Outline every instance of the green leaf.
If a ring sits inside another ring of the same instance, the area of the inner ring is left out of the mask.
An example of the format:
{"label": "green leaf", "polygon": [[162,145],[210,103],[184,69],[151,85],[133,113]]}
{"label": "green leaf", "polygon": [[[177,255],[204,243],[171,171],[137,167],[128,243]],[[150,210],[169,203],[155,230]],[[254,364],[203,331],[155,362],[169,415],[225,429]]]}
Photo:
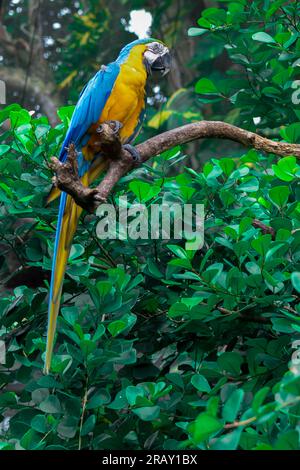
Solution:
{"label": "green leaf", "polygon": [[272,168],[275,174],[280,180],[289,182],[293,180],[294,179],[294,175],[289,174],[284,171],[283,171],[277,166],[273,165]]}
{"label": "green leaf", "polygon": [[207,380],[204,376],[199,374],[194,374],[191,380],[191,384],[199,391],[201,392],[205,392],[209,393],[211,390],[211,388]]}
{"label": "green leaf", "polygon": [[195,88],[196,93],[203,94],[208,94],[212,93],[213,94],[218,93],[218,90],[214,84],[211,80],[206,78],[202,78],[196,83]]}
{"label": "green leaf", "polygon": [[58,433],[65,438],[70,439],[74,437],[76,435],[79,418],[80,417],[71,416],[67,415],[61,420],[57,428]]}
{"label": "green leaf", "polygon": [[29,429],[23,436],[21,440],[20,441],[20,445],[26,450],[31,450],[36,449],[36,448],[40,441],[40,437],[38,435],[33,429]]}
{"label": "green leaf", "polygon": [[296,291],[300,293],[300,272],[293,272],[291,275],[291,281],[293,286],[296,290]]}
{"label": "green leaf", "polygon": [[73,244],[71,248],[70,254],[69,257],[69,261],[73,260],[80,257],[84,252],[84,248],[82,245],[78,244]]}
{"label": "green leaf", "polygon": [[94,428],[96,423],[96,416],[94,415],[90,415],[83,424],[81,431],[81,436],[84,436],[88,434],[93,431]]}
{"label": "green leaf", "polygon": [[113,286],[112,282],[108,281],[99,281],[98,283],[97,281],[96,287],[99,293],[101,298],[105,298],[107,295],[113,291]]}
{"label": "green leaf", "polygon": [[288,431],[280,434],[276,442],[275,447],[276,450],[299,450],[299,435],[297,431],[292,429]]}
{"label": "green leaf", "polygon": [[74,111],[75,107],[72,105],[73,106],[68,106],[62,107],[57,110],[57,113],[60,119],[68,125],[68,124],[70,121]]}
{"label": "green leaf", "polygon": [[16,405],[17,402],[16,395],[14,392],[5,392],[0,394],[0,405],[1,407],[12,406]]}
{"label": "green leaf", "polygon": [[10,150],[10,146],[5,144],[1,145],[0,146],[0,156],[4,155],[6,153]]}
{"label": "green leaf", "polygon": [[73,326],[74,326],[78,318],[78,311],[76,307],[65,307],[61,309],[62,315],[66,322]]}
{"label": "green leaf", "polygon": [[121,391],[117,393],[114,400],[106,407],[110,408],[108,409],[119,410],[123,408],[127,408],[128,404],[126,397],[126,395],[124,390],[121,390]]}
{"label": "green leaf", "polygon": [[228,273],[226,281],[226,285],[228,289],[232,292],[238,294],[244,290],[246,286],[246,283],[244,279],[243,275],[240,270],[236,267],[233,267]]}
{"label": "green leaf", "polygon": [[46,450],[68,450],[67,447],[65,447],[61,445],[57,445],[59,444],[55,445],[50,445],[46,447]]}
{"label": "green leaf", "polygon": [[7,119],[9,118],[11,110],[12,111],[19,111],[22,109],[20,105],[15,103],[14,103],[10,105],[1,110],[0,111],[0,123],[1,123]]}
{"label": "green leaf", "polygon": [[15,129],[21,126],[21,125],[28,124],[31,122],[31,117],[29,113],[29,112],[24,109],[22,109],[18,111],[11,111],[9,117],[10,117],[11,125],[12,129]]}
{"label": "green leaf", "polygon": [[187,254],[185,250],[179,246],[177,245],[169,245],[171,244],[167,245],[168,249],[174,253],[178,258],[185,259],[187,258]]}
{"label": "green leaf", "polygon": [[198,28],[193,27],[188,29],[188,36],[189,36],[193,37],[202,35],[208,31],[207,29],[199,28]]}
{"label": "green leaf", "polygon": [[142,420],[145,421],[153,421],[159,417],[160,411],[160,407],[158,406],[145,406],[147,407],[142,407],[131,410]]}
{"label": "green leaf", "polygon": [[126,329],[127,325],[124,321],[118,320],[117,320],[110,323],[107,328],[110,333],[113,337],[115,337],[119,334]]}
{"label": "green leaf", "polygon": [[139,201],[144,203],[148,201],[159,194],[161,190],[161,187],[157,185],[150,184],[142,181],[138,181],[136,180],[129,183],[129,188],[137,197]]}
{"label": "green leaf", "polygon": [[195,421],[188,426],[189,431],[191,434],[192,438],[196,445],[198,445],[202,442],[215,435],[223,426],[221,422],[216,418],[212,416],[207,413],[202,413],[197,417]]}
{"label": "green leaf", "polygon": [[84,339],[80,341],[80,347],[84,356],[86,357],[94,351],[96,351],[95,350],[97,346],[95,341],[94,340]]}
{"label": "green leaf", "polygon": [[220,355],[217,361],[217,362],[219,366],[220,370],[224,370],[229,373],[236,376],[240,373],[240,367],[243,361],[243,360],[239,353],[235,352],[226,352]]}
{"label": "green leaf", "polygon": [[136,400],[138,396],[143,397],[145,396],[145,391],[143,387],[139,385],[135,386],[128,386],[126,389],[126,397],[129,404],[130,405],[132,406],[136,404]]}
{"label": "green leaf", "polygon": [[102,337],[105,332],[105,328],[103,324],[99,324],[97,327],[97,328],[93,336],[93,341],[97,341]]}
{"label": "green leaf", "polygon": [[242,431],[242,428],[238,428],[232,432],[230,432],[216,439],[210,447],[211,450],[235,450],[238,448]]}
{"label": "green leaf", "polygon": [[38,414],[32,419],[31,424],[32,429],[33,429],[38,432],[42,433],[46,433],[48,427],[46,418],[44,415],[40,414]]}
{"label": "green leaf", "polygon": [[107,405],[110,401],[110,396],[109,392],[105,389],[104,388],[99,390],[90,398],[89,397],[87,404],[86,409],[90,409],[99,408],[100,406]]}
{"label": "green leaf", "polygon": [[0,442],[0,451],[5,450],[15,450],[15,448],[13,444],[6,442]]}
{"label": "green leaf", "polygon": [[296,157],[290,156],[292,157],[286,157],[282,158],[278,161],[277,165],[273,165],[272,168],[276,176],[280,179],[284,181],[290,182],[291,181],[295,178],[295,174],[297,169],[297,162]]}
{"label": "green leaf", "polygon": [[276,43],[276,41],[268,34],[264,32],[258,32],[254,34],[253,33],[252,38],[253,40],[265,43]]}
{"label": "green leaf", "polygon": [[238,191],[249,192],[254,192],[258,191],[259,187],[259,183],[258,179],[254,177],[249,177],[251,178],[244,179],[243,181],[237,188]]}
{"label": "green leaf", "polygon": [[235,163],[233,159],[227,158],[223,158],[219,161],[219,165],[223,171],[226,176],[228,176],[231,174],[235,167]]}
{"label": "green leaf", "polygon": [[270,243],[271,245],[272,238],[270,234],[264,234],[266,235],[262,235],[256,239],[253,239],[251,243],[252,246],[261,256],[265,257],[269,249]]}
{"label": "green leaf", "polygon": [[278,332],[291,334],[292,333],[295,331],[291,325],[291,321],[284,318],[271,318],[273,329]]}
{"label": "green leaf", "polygon": [[300,137],[300,122],[296,122],[298,123],[293,123],[282,129],[280,131],[281,136],[289,142],[293,143],[297,143],[299,141]]}
{"label": "green leaf", "polygon": [[265,87],[262,89],[262,93],[267,96],[273,97],[275,95],[280,95],[281,93],[281,91],[277,88],[270,86],[272,87]]}
{"label": "green leaf", "polygon": [[177,302],[171,306],[168,312],[169,317],[171,318],[175,318],[179,316],[189,315],[190,310],[185,304],[180,302]]}
{"label": "green leaf", "polygon": [[270,387],[267,386],[260,389],[255,395],[252,402],[252,408],[254,412],[254,413],[258,413],[260,408],[268,394],[270,390]]}
{"label": "green leaf", "polygon": [[223,408],[223,410],[222,415],[225,421],[229,422],[233,422],[236,418],[241,406],[243,400],[244,394],[244,393],[243,389],[238,389],[233,391],[227,400]]}
{"label": "green leaf", "polygon": [[61,413],[63,411],[62,410],[59,399],[54,395],[49,395],[45,400],[40,403],[39,408],[46,413],[55,414]]}
{"label": "green leaf", "polygon": [[281,208],[285,206],[288,200],[290,192],[288,186],[278,186],[271,188],[269,191],[269,197],[272,202],[277,206]]}

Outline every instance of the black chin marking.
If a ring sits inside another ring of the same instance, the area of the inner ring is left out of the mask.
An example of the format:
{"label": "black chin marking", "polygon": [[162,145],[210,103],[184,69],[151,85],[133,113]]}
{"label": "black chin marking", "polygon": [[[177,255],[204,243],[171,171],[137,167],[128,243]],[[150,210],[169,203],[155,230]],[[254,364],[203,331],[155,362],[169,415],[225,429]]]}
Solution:
{"label": "black chin marking", "polygon": [[151,70],[157,72],[164,72],[165,70],[165,68],[163,67],[152,67]]}
{"label": "black chin marking", "polygon": [[147,60],[145,58],[144,61],[143,60],[146,70],[147,74],[150,75],[152,74],[152,71],[151,66]]}

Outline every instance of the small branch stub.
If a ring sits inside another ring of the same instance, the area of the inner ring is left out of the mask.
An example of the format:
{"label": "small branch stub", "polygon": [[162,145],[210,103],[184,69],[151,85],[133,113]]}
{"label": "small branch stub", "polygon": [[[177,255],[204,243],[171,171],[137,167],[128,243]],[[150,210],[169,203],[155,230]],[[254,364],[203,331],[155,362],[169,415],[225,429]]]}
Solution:
{"label": "small branch stub", "polygon": [[100,203],[105,201],[99,197],[97,189],[91,189],[84,186],[81,181],[78,174],[77,154],[74,143],[68,149],[68,156],[66,162],[61,162],[55,157],[51,158],[50,168],[57,174],[52,179],[54,186],[55,186],[71,195],[77,204],[89,212],[93,212]]}

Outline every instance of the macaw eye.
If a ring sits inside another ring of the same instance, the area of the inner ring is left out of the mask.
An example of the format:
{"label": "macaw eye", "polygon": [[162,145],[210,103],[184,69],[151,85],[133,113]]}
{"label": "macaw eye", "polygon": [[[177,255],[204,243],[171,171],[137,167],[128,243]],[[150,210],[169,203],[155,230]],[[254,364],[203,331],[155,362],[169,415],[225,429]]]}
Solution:
{"label": "macaw eye", "polygon": [[158,43],[150,43],[148,46],[148,50],[154,53],[154,54],[158,54],[162,52],[164,48],[164,46],[162,44]]}

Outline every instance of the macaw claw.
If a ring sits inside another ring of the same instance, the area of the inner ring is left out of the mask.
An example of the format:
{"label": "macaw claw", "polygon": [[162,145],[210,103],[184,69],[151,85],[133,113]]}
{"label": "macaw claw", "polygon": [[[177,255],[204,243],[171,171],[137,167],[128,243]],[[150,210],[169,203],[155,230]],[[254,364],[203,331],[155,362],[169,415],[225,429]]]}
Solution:
{"label": "macaw claw", "polygon": [[[120,121],[114,120],[108,120],[110,121],[105,121],[106,124],[112,124],[114,128],[113,130],[113,134],[117,134],[123,126],[123,125]],[[97,133],[100,134],[103,132],[103,126],[100,124],[98,128],[96,130]]]}
{"label": "macaw claw", "polygon": [[108,122],[113,124],[114,126],[114,134],[117,134],[123,126],[123,125],[120,121],[114,120],[110,121],[108,121]]}
{"label": "macaw claw", "polygon": [[125,144],[124,146],[123,144],[123,149],[128,151],[131,155],[133,159],[133,161],[137,164],[139,164],[141,160],[140,154],[139,153],[135,147],[129,144]]}

